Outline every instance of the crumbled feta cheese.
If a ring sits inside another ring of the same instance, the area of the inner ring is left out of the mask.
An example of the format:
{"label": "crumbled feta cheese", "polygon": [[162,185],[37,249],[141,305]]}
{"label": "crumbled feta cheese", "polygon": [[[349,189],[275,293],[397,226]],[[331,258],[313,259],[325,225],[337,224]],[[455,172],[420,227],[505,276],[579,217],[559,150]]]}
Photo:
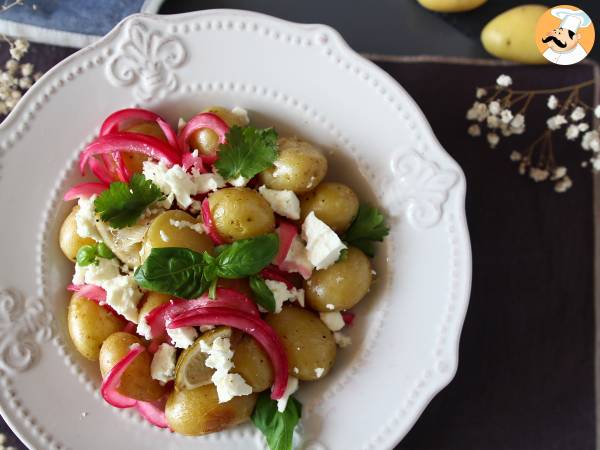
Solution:
{"label": "crumbled feta cheese", "polygon": [[283,163],[279,160],[276,160],[273,164],[275,168],[272,175],[275,178],[288,175],[291,175],[292,171],[292,169],[290,166]]}
{"label": "crumbled feta cheese", "polygon": [[249,119],[247,110],[241,107],[237,106],[235,106],[231,111],[233,115],[234,115],[240,119],[242,126],[244,126],[248,125],[250,121]]}
{"label": "crumbled feta cheese", "polygon": [[161,239],[164,242],[169,242],[170,239],[169,238],[167,234],[161,229],[159,232]]}
{"label": "crumbled feta cheese", "polygon": [[106,292],[106,303],[112,307],[115,311],[134,323],[138,323],[138,314],[137,305],[143,295],[131,274],[125,275],[121,275],[119,270],[120,264],[116,258],[109,259],[103,258],[98,258],[98,263],[85,266],[76,265],[73,280],[73,284],[92,284],[102,287]]}
{"label": "crumbled feta cheese", "polygon": [[319,378],[324,374],[325,370],[326,369],[322,368],[319,367],[314,369],[316,377]]}
{"label": "crumbled feta cheese", "polygon": [[294,367],[293,370],[294,373],[297,374],[299,373],[299,371],[298,367]]}
{"label": "crumbled feta cheese", "polygon": [[180,229],[189,228],[196,232],[202,235],[205,231],[203,225],[200,223],[193,223],[188,221],[182,220],[180,220],[170,219],[170,224],[174,227]]}
{"label": "crumbled feta cheese", "polygon": [[350,337],[341,332],[334,332],[334,338],[336,343],[340,348],[344,348],[350,345],[351,345],[352,341]]}
{"label": "crumbled feta cheese", "polygon": [[248,182],[249,180],[246,178],[240,175],[239,177],[232,179],[228,180],[228,183],[236,187],[241,187],[245,186]]}
{"label": "crumbled feta cheese", "polygon": [[198,335],[196,330],[192,327],[181,327],[179,328],[167,328],[167,333],[171,339],[175,347],[184,349],[187,348],[193,344]]}
{"label": "crumbled feta cheese", "polygon": [[285,410],[290,396],[297,391],[298,387],[298,379],[289,375],[287,386],[285,391],[283,395],[277,402],[277,407],[279,412],[284,412]]}
{"label": "crumbled feta cheese", "polygon": [[297,301],[304,308],[304,290],[295,288],[289,289],[285,283],[278,281],[268,279],[264,281],[273,294],[275,301],[275,313],[281,313],[283,303],[288,300],[291,301]]}
{"label": "crumbled feta cheese", "polygon": [[152,338],[152,333],[151,328],[147,322],[146,319],[146,315],[145,315],[139,319],[136,330],[137,334],[143,337],[147,340],[151,340]]}
{"label": "crumbled feta cheese", "polygon": [[235,396],[248,395],[252,393],[252,387],[247,384],[243,377],[238,374],[228,373],[234,366],[232,359],[234,353],[230,347],[230,339],[226,337],[217,337],[210,346],[203,340],[200,341],[200,350],[209,355],[206,359],[205,364],[207,367],[215,369],[215,371],[211,378],[216,387],[220,404],[229,401]]}
{"label": "crumbled feta cheese", "polygon": [[317,218],[315,214],[311,211],[306,218],[302,226],[302,236],[307,243],[308,260],[315,266],[317,270],[326,268],[335,263],[339,258],[341,251],[347,247],[333,230],[323,222]]}
{"label": "crumbled feta cheese", "polygon": [[156,380],[157,380],[163,385],[169,381],[174,379],[175,374],[176,354],[176,348],[166,343],[162,343],[159,347],[153,357],[151,364],[151,377]]}
{"label": "crumbled feta cheese", "polygon": [[199,327],[200,332],[204,333],[204,332],[212,330],[217,327],[213,326],[215,325],[204,325]]}
{"label": "crumbled feta cheese", "polygon": [[320,317],[323,322],[330,330],[335,332],[340,330],[346,325],[340,312],[327,312],[325,313],[320,313]]}
{"label": "crumbled feta cheese", "polygon": [[300,203],[298,198],[294,192],[290,190],[272,190],[263,185],[259,187],[259,192],[269,204],[275,213],[293,220],[297,220],[300,219]]}
{"label": "crumbled feta cheese", "polygon": [[[326,304],[326,308],[329,310],[335,310],[335,305],[331,304]],[[322,290],[321,292],[317,292],[317,294],[322,295]]]}
{"label": "crumbled feta cheese", "polygon": [[285,258],[281,265],[283,269],[289,272],[296,272],[301,274],[304,279],[309,279],[312,272],[313,266],[309,260],[307,250],[305,244],[299,236],[295,236],[295,237]]}
{"label": "crumbled feta cheese", "polygon": [[144,161],[143,166],[143,173],[145,177],[155,183],[167,197],[171,201],[176,200],[179,206],[183,208],[187,208],[192,204],[194,195],[213,191],[224,186],[225,182],[220,175],[213,173],[207,173],[201,174],[196,168],[192,169],[192,173],[188,173],[180,165],[174,165],[169,168],[163,160],[158,163],[150,161]]}
{"label": "crumbled feta cheese", "polygon": [[96,218],[94,202],[97,196],[93,195],[88,198],[83,197],[79,198],[78,203],[79,208],[75,215],[76,227],[76,231],[79,236],[83,238],[89,237],[98,242],[103,241],[96,227]]}

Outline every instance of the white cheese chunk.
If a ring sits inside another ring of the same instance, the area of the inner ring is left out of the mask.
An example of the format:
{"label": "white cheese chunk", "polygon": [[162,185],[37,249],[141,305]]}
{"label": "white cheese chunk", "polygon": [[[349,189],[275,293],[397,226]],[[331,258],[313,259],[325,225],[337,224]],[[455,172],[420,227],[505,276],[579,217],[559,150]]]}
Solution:
{"label": "white cheese chunk", "polygon": [[[325,305],[327,309],[332,311],[335,310],[335,305],[329,303]],[[321,288],[322,289],[317,289],[317,294],[321,296],[323,295],[323,289]]]}
{"label": "white cheese chunk", "polygon": [[231,111],[233,115],[240,119],[241,125],[244,126],[248,125],[250,121],[249,118],[247,110],[241,107],[237,106],[235,106]]}
{"label": "white cheese chunk", "polygon": [[309,260],[305,244],[299,236],[295,236],[294,239],[286,256],[280,267],[287,272],[293,272],[300,273],[304,279],[308,280],[312,274],[313,266]]}
{"label": "white cheese chunk", "polygon": [[201,174],[196,168],[192,169],[191,173],[186,172],[180,165],[174,165],[169,168],[163,160],[158,163],[150,161],[144,161],[143,166],[143,173],[146,178],[154,182],[167,197],[171,201],[175,200],[179,206],[185,209],[189,207],[195,199],[191,197],[197,194],[210,192],[224,186],[225,182],[221,176],[215,173],[207,173]]}
{"label": "white cheese chunk", "polygon": [[176,349],[172,346],[166,343],[162,343],[159,347],[153,357],[151,364],[151,377],[156,380],[157,380],[163,385],[169,381],[174,379],[175,374],[176,356]]}
{"label": "white cheese chunk", "polygon": [[326,312],[324,313],[320,313],[320,318],[330,330],[335,332],[341,330],[345,325],[342,314],[339,312]]}
{"label": "white cheese chunk", "polygon": [[278,281],[268,279],[264,281],[273,294],[275,301],[275,313],[280,313],[282,309],[282,306],[285,301],[297,301],[304,308],[304,290],[295,288],[289,289],[285,283]]}
{"label": "white cheese chunk", "polygon": [[315,373],[315,375],[317,378],[321,378],[325,371],[325,369],[319,367],[314,369]]}
{"label": "white cheese chunk", "polygon": [[234,353],[230,347],[230,339],[226,337],[219,337],[214,340],[210,346],[203,340],[200,341],[200,350],[209,355],[206,359],[205,363],[207,367],[215,369],[215,371],[211,378],[217,390],[219,403],[227,402],[236,396],[248,395],[252,393],[252,387],[248,385],[241,375],[228,372],[234,367],[232,360]]}
{"label": "white cheese chunk", "polygon": [[137,306],[143,295],[134,279],[132,274],[125,275],[121,275],[119,270],[120,264],[116,258],[109,259],[103,258],[98,258],[98,264],[92,264],[85,266],[76,265],[72,283],[77,285],[84,284],[92,284],[102,287],[106,292],[106,303],[112,307],[116,312],[132,322],[138,323],[138,311]]}
{"label": "white cheese chunk", "polygon": [[246,178],[240,175],[239,177],[232,179],[228,180],[228,183],[235,187],[241,187],[245,186],[248,182],[249,180]]}
{"label": "white cheese chunk", "polygon": [[277,407],[279,412],[284,412],[285,410],[290,396],[297,391],[298,387],[298,379],[289,375],[287,386],[285,391],[283,395],[277,402]]}
{"label": "white cheese chunk", "polygon": [[317,270],[324,269],[335,263],[339,259],[341,251],[347,247],[333,230],[315,216],[314,212],[311,211],[306,218],[302,226],[302,236],[307,243],[307,252],[309,261],[315,266]]}
{"label": "white cheese chunk", "polygon": [[147,322],[146,319],[146,315],[145,315],[139,319],[136,330],[137,334],[143,337],[147,340],[151,340],[152,338],[152,333],[151,328]]}
{"label": "white cheese chunk", "polygon": [[93,195],[88,198],[83,197],[79,198],[78,203],[79,208],[75,214],[76,228],[77,235],[83,238],[89,237],[98,242],[103,241],[97,229],[96,224],[96,218],[94,202],[97,196]]}
{"label": "white cheese chunk", "polygon": [[300,219],[300,201],[294,192],[290,190],[276,190],[270,189],[263,185],[259,187],[259,192],[269,204],[275,213],[293,220],[297,220]]}
{"label": "white cheese chunk", "polygon": [[167,328],[167,333],[171,339],[175,347],[185,349],[193,344],[198,335],[197,330],[193,327],[182,327],[178,328],[173,328],[171,329]]}
{"label": "white cheese chunk", "polygon": [[180,229],[189,228],[196,232],[202,235],[205,231],[203,225],[200,223],[195,223],[183,220],[180,220],[170,219],[170,224],[174,227]]}
{"label": "white cheese chunk", "polygon": [[340,348],[344,348],[350,345],[351,345],[352,341],[350,337],[341,332],[334,332],[334,338],[336,343]]}

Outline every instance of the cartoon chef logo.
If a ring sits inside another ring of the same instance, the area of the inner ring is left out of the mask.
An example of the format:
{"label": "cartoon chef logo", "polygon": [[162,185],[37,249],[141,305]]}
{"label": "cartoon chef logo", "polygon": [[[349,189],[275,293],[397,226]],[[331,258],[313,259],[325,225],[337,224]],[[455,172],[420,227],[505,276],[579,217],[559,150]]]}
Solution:
{"label": "cartoon chef logo", "polygon": [[536,37],[538,49],[547,60],[557,65],[570,65],[575,64],[584,59],[591,50],[595,36],[594,27],[590,18],[582,9],[568,5],[562,5],[550,9],[539,18],[536,31]]}

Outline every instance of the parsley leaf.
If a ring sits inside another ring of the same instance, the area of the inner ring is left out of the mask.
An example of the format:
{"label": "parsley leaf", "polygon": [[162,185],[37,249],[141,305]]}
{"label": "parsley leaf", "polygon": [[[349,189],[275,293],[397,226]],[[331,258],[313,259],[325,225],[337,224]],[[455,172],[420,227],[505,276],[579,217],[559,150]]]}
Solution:
{"label": "parsley leaf", "polygon": [[275,312],[275,299],[273,293],[269,288],[265,282],[263,278],[258,275],[254,275],[249,278],[250,287],[253,292],[256,303],[265,309],[270,312]]}
{"label": "parsley leaf", "polygon": [[254,424],[265,436],[270,450],[292,450],[292,446],[293,432],[301,417],[302,409],[301,403],[292,396],[288,399],[286,408],[282,414],[277,410],[277,402],[271,399],[268,390],[260,394],[251,418]]}
{"label": "parsley leaf", "polygon": [[369,205],[361,204],[357,215],[350,227],[343,236],[344,241],[353,246],[357,247],[370,257],[373,257],[375,253],[374,241],[383,241],[383,238],[388,235],[389,229],[385,224],[385,218],[377,208],[370,207]]}
{"label": "parsley leaf", "polygon": [[142,174],[136,173],[128,184],[123,182],[113,182],[108,189],[101,193],[94,203],[96,211],[104,222],[108,222],[112,228],[123,228],[135,224],[139,218],[149,205],[162,198],[163,195],[159,188],[151,181],[146,179]]}
{"label": "parsley leaf", "polygon": [[220,145],[219,157],[215,164],[216,169],[223,178],[227,180],[234,179],[240,176],[250,179],[260,172],[270,167],[276,159],[278,155],[278,148],[277,144],[278,134],[273,128],[259,129],[252,127],[246,127],[232,126],[226,136],[228,142]]}

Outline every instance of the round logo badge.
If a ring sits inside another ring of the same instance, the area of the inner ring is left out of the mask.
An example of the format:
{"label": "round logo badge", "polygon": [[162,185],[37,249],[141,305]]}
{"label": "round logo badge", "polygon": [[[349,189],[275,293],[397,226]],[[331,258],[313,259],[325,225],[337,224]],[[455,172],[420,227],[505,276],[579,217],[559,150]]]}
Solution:
{"label": "round logo badge", "polygon": [[538,20],[535,39],[538,49],[547,60],[557,65],[570,65],[578,63],[586,57],[591,50],[595,39],[595,29],[590,17],[578,7],[569,5],[560,5],[549,9]]}

